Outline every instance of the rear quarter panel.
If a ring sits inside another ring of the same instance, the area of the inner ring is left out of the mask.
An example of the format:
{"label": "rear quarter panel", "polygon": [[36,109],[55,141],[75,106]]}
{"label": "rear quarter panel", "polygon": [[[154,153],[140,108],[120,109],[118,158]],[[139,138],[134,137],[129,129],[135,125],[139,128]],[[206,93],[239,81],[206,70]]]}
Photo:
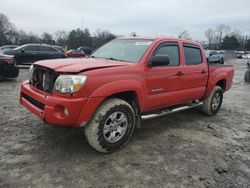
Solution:
{"label": "rear quarter panel", "polygon": [[233,78],[234,74],[234,70],[233,66],[229,65],[219,65],[215,64],[217,65],[209,65],[209,76],[207,88],[206,98],[210,95],[215,85],[221,80],[225,81],[225,87],[223,88],[224,92],[228,90],[232,87]]}

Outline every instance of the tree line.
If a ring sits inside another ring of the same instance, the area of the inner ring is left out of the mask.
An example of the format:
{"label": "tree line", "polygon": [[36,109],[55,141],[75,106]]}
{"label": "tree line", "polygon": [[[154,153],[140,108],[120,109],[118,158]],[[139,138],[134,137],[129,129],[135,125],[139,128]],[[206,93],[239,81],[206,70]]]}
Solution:
{"label": "tree line", "polygon": [[[63,30],[55,32],[56,33],[52,34],[45,32],[40,35],[40,36],[31,32],[26,32],[22,30],[18,30],[13,23],[11,23],[6,15],[0,13],[0,46],[4,45],[11,44],[21,45],[29,43],[39,43],[55,45],[63,46],[67,46],[68,49],[75,49],[81,46],[87,46],[93,49],[97,48],[118,36],[108,31],[97,30],[94,34],[91,34],[88,28],[82,29],[74,29],[68,32]],[[210,49],[239,50],[250,50],[250,37],[242,35],[240,31],[236,29],[232,30],[230,26],[225,24],[221,24],[214,28],[210,28],[206,30],[204,34],[207,40],[208,41],[200,41],[205,47]],[[180,38],[191,39],[189,32],[185,30],[180,32],[178,36]],[[137,36],[136,32],[132,32],[130,36]]]}
{"label": "tree line", "polygon": [[242,35],[240,30],[236,29],[232,30],[230,26],[229,25],[221,24],[215,28],[211,28],[205,31],[205,35],[208,41],[208,47],[211,49],[222,49],[245,50],[250,50],[250,37]]}
{"label": "tree line", "polygon": [[111,40],[117,37],[116,35],[108,31],[98,29],[92,36],[88,28],[83,29],[77,28],[79,29],[74,29],[68,32],[63,30],[55,32],[53,35],[47,32],[42,33],[40,36],[31,32],[26,32],[22,30],[18,30],[13,23],[11,23],[6,15],[0,13],[0,46],[10,44],[21,45],[29,43],[40,43],[54,45],[65,46],[69,49],[75,49],[81,46],[85,46],[89,47],[93,49],[97,48]]}
{"label": "tree line", "polygon": [[[200,41],[203,45],[206,48],[218,50],[250,50],[250,37],[242,35],[240,30],[236,29],[232,30],[230,26],[224,24],[220,24],[216,27],[207,29],[204,34],[207,40],[208,41]],[[187,30],[183,30],[185,31],[180,32],[178,36],[179,38],[190,39],[191,39],[190,35]]]}

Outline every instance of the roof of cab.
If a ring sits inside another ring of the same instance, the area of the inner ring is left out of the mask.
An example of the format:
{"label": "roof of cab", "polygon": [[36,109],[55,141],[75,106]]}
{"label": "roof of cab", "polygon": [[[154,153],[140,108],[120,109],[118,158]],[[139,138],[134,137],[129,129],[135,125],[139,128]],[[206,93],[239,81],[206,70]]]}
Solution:
{"label": "roof of cab", "polygon": [[125,39],[124,40],[128,39],[133,40],[133,39],[136,40],[152,40],[154,41],[159,40],[157,41],[162,40],[171,40],[183,42],[194,44],[199,46],[202,45],[198,42],[192,40],[184,39],[177,38],[171,37],[153,37],[155,36],[149,37],[144,37],[141,36],[137,37],[125,37],[117,38],[121,40]]}

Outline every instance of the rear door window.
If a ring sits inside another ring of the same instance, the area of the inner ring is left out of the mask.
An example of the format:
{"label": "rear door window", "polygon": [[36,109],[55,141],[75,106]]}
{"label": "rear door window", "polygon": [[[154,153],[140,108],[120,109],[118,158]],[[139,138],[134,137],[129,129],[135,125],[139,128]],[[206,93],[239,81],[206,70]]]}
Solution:
{"label": "rear door window", "polygon": [[198,65],[202,63],[202,57],[200,48],[195,46],[189,45],[184,45],[184,47],[185,61],[186,65]]}

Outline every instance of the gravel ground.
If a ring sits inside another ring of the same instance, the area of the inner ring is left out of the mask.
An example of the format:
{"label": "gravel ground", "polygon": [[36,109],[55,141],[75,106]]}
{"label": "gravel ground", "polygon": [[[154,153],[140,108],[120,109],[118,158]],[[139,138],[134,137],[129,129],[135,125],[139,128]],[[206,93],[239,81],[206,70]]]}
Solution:
{"label": "gravel ground", "polygon": [[250,84],[246,84],[243,80],[246,64],[246,60],[238,60],[234,63],[235,75],[233,88],[225,94],[224,102],[221,110],[215,117],[206,117],[194,109],[181,112],[160,118],[144,121],[142,129],[136,131],[127,146],[120,151],[113,154],[104,155],[93,150],[87,143],[82,128],[56,127],[45,125],[18,103],[20,83],[28,77],[28,69],[20,69],[20,75],[17,80],[6,80],[0,82],[0,96],[1,100],[0,111],[0,187],[134,187],[243,187],[250,187]]}

